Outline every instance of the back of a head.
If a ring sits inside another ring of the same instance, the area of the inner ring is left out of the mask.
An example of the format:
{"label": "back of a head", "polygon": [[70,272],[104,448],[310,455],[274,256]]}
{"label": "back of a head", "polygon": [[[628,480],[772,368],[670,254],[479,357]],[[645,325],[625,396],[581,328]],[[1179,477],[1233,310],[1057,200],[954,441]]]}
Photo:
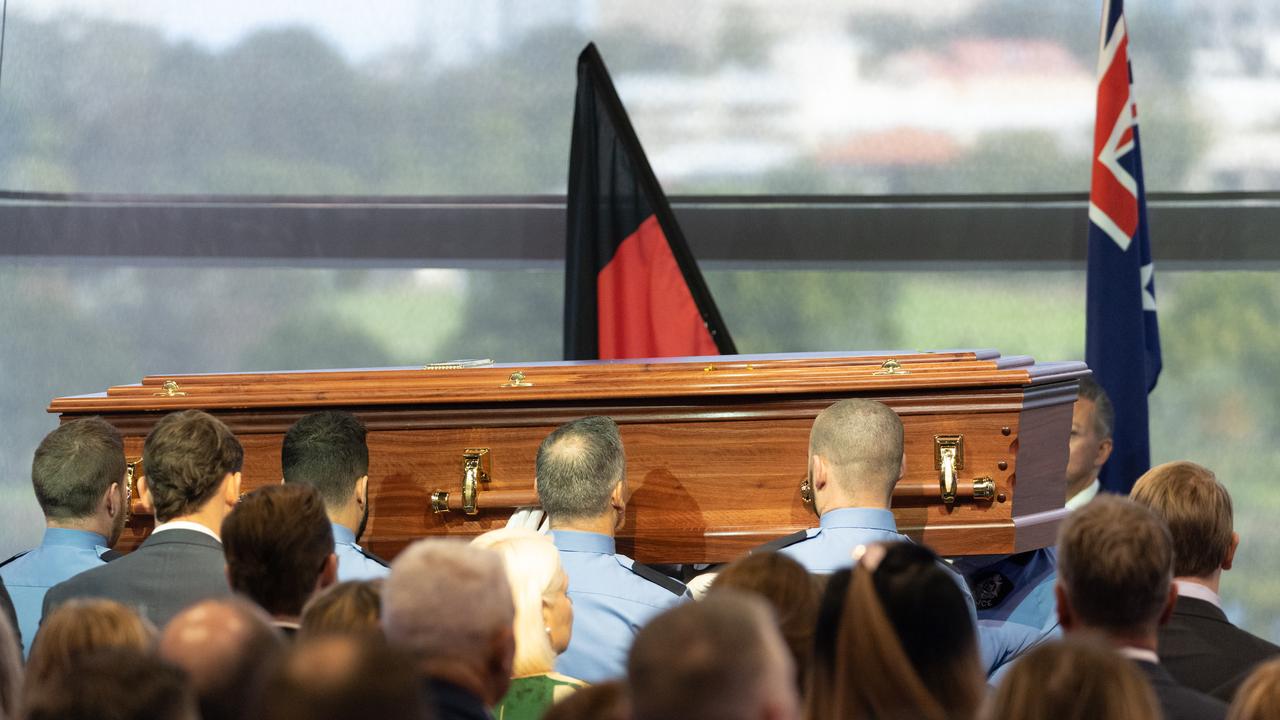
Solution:
{"label": "back of a head", "polygon": [[160,660],[150,653],[131,648],[116,647],[99,649],[69,658],[66,670],[58,673],[48,683],[29,690],[24,699],[24,720],[199,720],[195,701],[182,671]]}
{"label": "back of a head", "polygon": [[334,634],[368,634],[381,635],[381,579],[339,582],[315,594],[303,609],[300,626],[300,636],[307,637]]}
{"label": "back of a head", "polygon": [[73,599],[60,605],[42,621],[33,643],[26,667],[26,684],[28,691],[51,680],[55,676],[65,671],[73,658],[98,649],[125,648],[141,651],[150,651],[155,639],[155,629],[131,609],[115,601],[103,599]]}
{"label": "back of a head", "polygon": [[74,420],[63,424],[45,436],[34,454],[31,475],[36,498],[45,516],[53,520],[68,520],[84,518],[94,513],[100,500],[112,483],[123,483],[125,473],[125,461],[122,437],[116,428],[100,418],[92,417]]}
{"label": "back of a head", "polygon": [[369,458],[366,427],[351,413],[340,411],[323,411],[306,415],[289,428],[283,440],[281,455],[283,477],[286,483],[304,483],[314,486],[320,493],[327,507],[334,509],[343,507],[352,495],[357,480],[368,474]]}
{"label": "back of a head", "polygon": [[186,410],[168,415],[161,419],[147,436],[143,449],[143,473],[154,504],[156,521],[163,522],[197,511],[216,495],[226,474],[241,472],[244,454],[241,444],[222,421],[200,410]]}
{"label": "back of a head", "polygon": [[1264,663],[1255,668],[1237,690],[1227,716],[1227,720],[1271,720],[1280,716],[1280,657]]}
{"label": "back of a head", "polygon": [[375,635],[332,635],[301,640],[267,678],[256,718],[263,720],[363,720],[368,717],[383,720],[429,720],[431,714],[420,688],[420,680],[410,659]]}
{"label": "back of a head", "polygon": [[1107,393],[1097,381],[1090,375],[1080,379],[1077,397],[1094,402],[1093,419],[1096,433],[1100,439],[1111,438],[1114,432],[1115,420],[1115,413],[1113,405]]}
{"label": "back of a head", "polygon": [[308,485],[270,485],[246,494],[223,521],[221,532],[231,589],[248,596],[274,616],[297,616],[316,588],[318,580],[334,547],[332,529],[318,490]]}
{"label": "back of a head", "polygon": [[241,717],[256,696],[266,668],[271,667],[284,649],[284,640],[261,608],[245,599],[236,596],[202,601],[180,612],[165,627],[159,646],[159,655],[186,671],[199,700],[202,720],[233,720]]}
{"label": "back of a head", "polygon": [[794,717],[797,701],[790,658],[774,626],[767,604],[757,596],[725,590],[696,603],[681,604],[654,619],[639,631],[630,651],[627,669],[634,720],[723,720],[762,717],[768,703],[779,703],[780,717]]}
{"label": "back of a head", "polygon": [[542,507],[554,521],[559,521],[599,517],[610,510],[610,495],[625,475],[625,457],[621,437],[616,424],[607,417],[593,416],[579,419],[557,428],[540,445],[536,459],[536,487]]}
{"label": "back of a head", "polygon": [[1174,564],[1172,541],[1167,527],[1151,510],[1128,499],[1109,495],[1101,495],[1068,516],[1059,530],[1058,549],[1059,582],[1063,585],[1074,618],[1084,625],[1098,630],[1128,633],[1154,630],[1168,599]]}
{"label": "back of a head", "polygon": [[738,559],[719,571],[710,589],[711,594],[724,590],[735,590],[759,594],[771,606],[778,628],[792,655],[801,688],[810,661],[814,631],[821,594],[819,580],[791,557],[775,552],[751,554]]}
{"label": "back of a head", "polygon": [[516,648],[513,664],[513,676],[518,677],[553,671],[557,654],[551,643],[551,636],[543,615],[543,604],[553,589],[553,585],[560,577],[561,564],[558,550],[548,537],[530,530],[510,528],[502,528],[479,535],[471,544],[494,552],[501,557],[512,592],[515,609],[514,629]]}
{"label": "back of a head", "polygon": [[835,403],[821,412],[814,421],[810,436],[810,455],[819,455],[829,464],[837,482],[847,493],[870,492],[888,497],[901,472],[904,437],[903,425],[897,414],[883,403],[865,399],[846,399]]}
{"label": "back of a head", "polygon": [[1114,648],[1093,637],[1075,637],[1040,645],[1016,661],[986,705],[983,714],[984,720],[1155,720],[1161,717],[1159,705],[1147,680],[1132,662],[1115,652]]}
{"label": "back of a head", "polygon": [[434,662],[485,661],[494,634],[513,625],[514,605],[501,558],[491,551],[470,546],[463,541],[427,539],[415,542],[402,552],[393,563],[382,590],[382,621],[387,640],[413,653],[420,665]]}
{"label": "back of a head", "polygon": [[971,718],[980,704],[982,683],[976,636],[963,593],[932,551],[908,542],[888,544],[874,571],[862,564],[830,576],[819,612],[806,717]]}
{"label": "back of a head", "polygon": [[1167,463],[1152,468],[1137,480],[1129,496],[1136,502],[1149,508],[1166,523],[1172,537],[1175,560],[1174,574],[1178,577],[1208,577],[1220,568],[1231,549],[1233,541],[1233,514],[1231,496],[1211,471],[1195,463],[1180,461]]}

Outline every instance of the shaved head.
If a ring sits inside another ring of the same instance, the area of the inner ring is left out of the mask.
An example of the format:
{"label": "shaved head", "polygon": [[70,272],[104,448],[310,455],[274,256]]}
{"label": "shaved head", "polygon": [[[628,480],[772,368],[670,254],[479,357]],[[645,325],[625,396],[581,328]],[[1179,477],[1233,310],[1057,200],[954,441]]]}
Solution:
{"label": "shaved head", "polygon": [[240,717],[252,695],[253,685],[261,679],[265,669],[283,652],[284,642],[278,631],[271,625],[270,618],[261,608],[245,599],[233,597],[205,601],[189,607],[171,620],[163,632],[159,647],[160,656],[186,671],[199,697],[202,718],[209,720]]}
{"label": "shaved head", "polygon": [[895,412],[880,402],[863,399],[846,399],[832,405],[820,413],[813,424],[810,439],[810,455],[821,456],[838,486],[847,494],[882,493],[887,499],[901,474],[904,436],[903,424]]}

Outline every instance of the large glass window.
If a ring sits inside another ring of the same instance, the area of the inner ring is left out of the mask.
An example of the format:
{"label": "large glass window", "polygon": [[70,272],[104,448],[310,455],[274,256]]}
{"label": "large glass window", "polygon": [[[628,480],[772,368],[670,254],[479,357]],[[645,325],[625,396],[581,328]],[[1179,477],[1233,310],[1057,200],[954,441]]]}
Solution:
{"label": "large glass window", "polygon": [[[672,193],[909,193],[1083,191],[1088,187],[1100,2],[997,0],[909,3],[892,0],[730,0],[633,2],[589,0],[387,0],[374,6],[333,0],[227,0],[194,6],[162,0],[11,0],[0,101],[0,188],[16,190],[136,193],[413,194],[559,193],[564,191],[577,53],[589,39],[598,43],[661,180]],[[1128,23],[1150,190],[1272,189],[1280,177],[1280,9],[1260,1],[1184,0],[1131,4]]]}

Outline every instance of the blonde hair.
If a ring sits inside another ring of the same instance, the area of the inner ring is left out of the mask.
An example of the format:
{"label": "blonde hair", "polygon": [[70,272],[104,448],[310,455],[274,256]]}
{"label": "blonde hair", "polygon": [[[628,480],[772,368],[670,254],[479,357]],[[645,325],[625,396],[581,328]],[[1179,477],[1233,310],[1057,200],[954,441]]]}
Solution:
{"label": "blonde hair", "polygon": [[125,648],[147,653],[153,648],[157,634],[155,628],[131,609],[116,601],[104,599],[75,599],[62,604],[42,621],[33,643],[26,670],[26,692],[30,693],[32,687],[49,681],[69,668],[73,659],[90,651],[111,648]]}
{"label": "blonde hair", "polygon": [[1262,720],[1276,717],[1280,710],[1280,659],[1273,659],[1258,666],[1237,690],[1227,715],[1227,720]]}
{"label": "blonde hair", "polygon": [[519,677],[552,672],[557,654],[552,645],[543,617],[543,604],[561,590],[556,581],[563,577],[558,551],[550,539],[534,531],[511,528],[503,528],[485,533],[475,538],[472,545],[497,552],[502,558],[515,607],[514,630],[516,645],[512,676]]}
{"label": "blonde hair", "polygon": [[381,592],[382,580],[347,581],[334,584],[313,596],[303,608],[300,625],[300,636],[307,637],[329,634],[358,634],[367,633],[381,635]]}
{"label": "blonde hair", "polygon": [[1181,577],[1208,577],[1220,568],[1232,545],[1233,529],[1233,510],[1230,495],[1212,471],[1195,463],[1183,461],[1162,464],[1150,469],[1137,480],[1130,493],[1133,500],[1148,507],[1167,523],[1172,537],[1175,560],[1174,575]]}
{"label": "blonde hair", "polygon": [[1098,639],[1087,637],[1074,637],[1060,641],[1048,642],[1030,651],[1014,664],[986,705],[981,716],[984,720],[1149,720],[1160,718],[1159,706],[1150,686],[1135,665]]}

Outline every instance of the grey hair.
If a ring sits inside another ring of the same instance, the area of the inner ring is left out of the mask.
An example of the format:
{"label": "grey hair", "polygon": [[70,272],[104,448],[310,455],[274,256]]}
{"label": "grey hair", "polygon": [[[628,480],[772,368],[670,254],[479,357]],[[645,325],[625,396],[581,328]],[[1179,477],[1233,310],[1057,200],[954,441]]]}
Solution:
{"label": "grey hair", "polygon": [[542,507],[553,520],[575,519],[597,517],[609,510],[611,493],[625,475],[625,454],[617,425],[609,417],[591,416],[570,422],[558,428],[545,438],[538,450],[536,461],[536,488]]}
{"label": "grey hair", "polygon": [[501,557],[493,551],[471,546],[460,540],[425,539],[414,542],[395,559],[382,591],[382,624],[388,640],[403,647],[420,659],[484,659],[490,647],[490,640],[499,629],[512,627],[515,612],[512,596]]}

